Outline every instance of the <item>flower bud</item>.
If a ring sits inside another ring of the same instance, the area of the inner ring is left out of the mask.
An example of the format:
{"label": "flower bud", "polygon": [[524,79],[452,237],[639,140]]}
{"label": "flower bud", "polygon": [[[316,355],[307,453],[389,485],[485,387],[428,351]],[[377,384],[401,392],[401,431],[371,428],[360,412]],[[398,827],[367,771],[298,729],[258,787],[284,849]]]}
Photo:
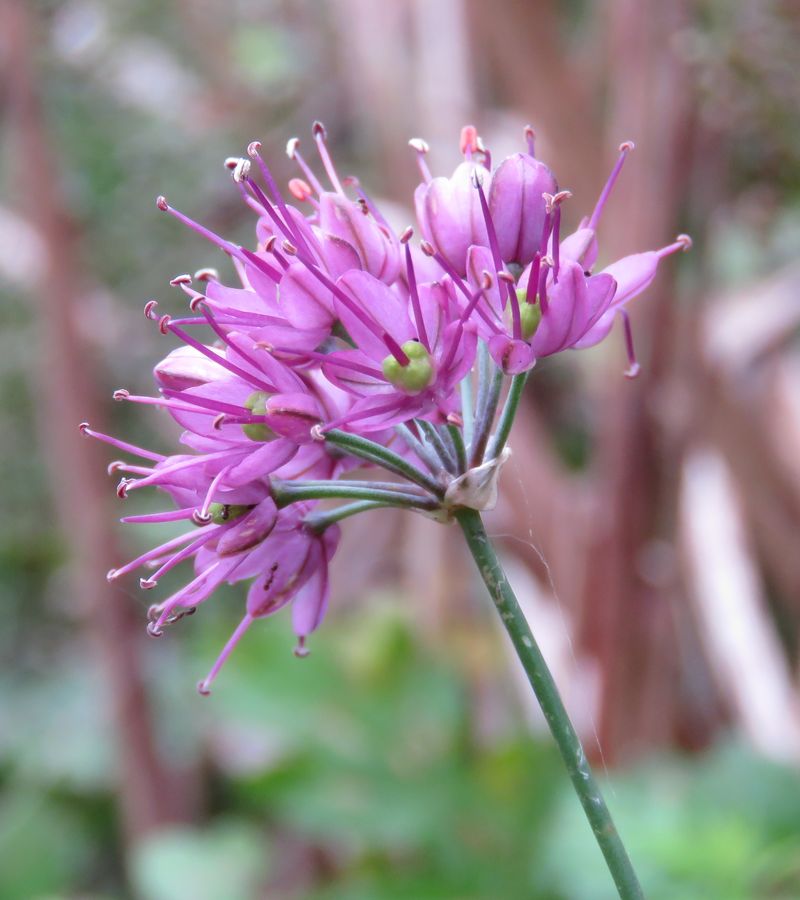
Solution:
{"label": "flower bud", "polygon": [[406,365],[402,365],[394,356],[390,355],[383,360],[382,367],[383,373],[387,380],[396,387],[408,394],[418,394],[424,390],[434,381],[436,372],[434,363],[429,353],[420,342],[412,340],[404,343],[401,348],[410,361]]}
{"label": "flower bud", "polygon": [[483,179],[485,191],[490,177],[488,171],[469,162],[459,164],[451,178],[437,177],[427,184],[420,185],[415,193],[417,216],[424,235],[461,276],[466,273],[466,260],[468,248],[473,244],[488,245],[488,238],[479,195],[474,183],[476,174]]}
{"label": "flower bud", "polygon": [[397,240],[360,205],[339,194],[325,192],[320,196],[319,225],[323,232],[347,242],[355,251],[361,262],[361,268],[388,284],[392,284],[398,278],[400,271],[400,255]]}
{"label": "flower bud", "polygon": [[[171,390],[182,391],[205,384],[219,378],[219,365],[192,346],[184,345],[173,350],[160,362],[154,367],[154,377],[159,386]],[[223,357],[222,353],[214,348],[208,348],[214,352]]]}
{"label": "flower bud", "polygon": [[489,207],[503,261],[515,263],[524,266],[530,262],[540,245],[546,214],[543,193],[554,194],[557,189],[555,178],[547,166],[528,154],[517,153],[504,160],[494,172],[488,198]]}

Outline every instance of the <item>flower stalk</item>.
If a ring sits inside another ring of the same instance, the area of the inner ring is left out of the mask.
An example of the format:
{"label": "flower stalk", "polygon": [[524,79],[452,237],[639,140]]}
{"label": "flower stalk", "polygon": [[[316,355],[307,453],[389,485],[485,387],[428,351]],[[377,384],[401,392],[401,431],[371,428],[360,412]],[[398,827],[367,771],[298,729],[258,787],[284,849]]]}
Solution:
{"label": "flower stalk", "polygon": [[551,673],[530,629],[486,532],[479,513],[474,510],[463,508],[454,513],[464,534],[469,548],[538,701],[565,765],[571,781],[622,900],[640,900],[644,897],[640,884],[587,759],[583,746],[571,722]]}

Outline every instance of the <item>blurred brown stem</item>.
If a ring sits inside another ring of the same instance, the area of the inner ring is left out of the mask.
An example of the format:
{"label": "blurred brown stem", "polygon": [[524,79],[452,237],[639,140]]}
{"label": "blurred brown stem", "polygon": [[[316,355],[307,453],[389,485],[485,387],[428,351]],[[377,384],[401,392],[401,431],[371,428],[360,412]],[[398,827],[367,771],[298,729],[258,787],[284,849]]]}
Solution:
{"label": "blurred brown stem", "polygon": [[99,426],[100,415],[86,354],[76,327],[84,282],[80,271],[76,229],[61,195],[55,155],[51,152],[34,59],[40,49],[31,4],[22,0],[4,0],[0,5],[4,27],[4,51],[7,112],[15,144],[11,155],[17,167],[20,211],[40,235],[45,252],[32,290],[39,304],[39,344],[35,391],[37,416],[51,473],[54,498],[71,551],[75,597],[82,606],[113,708],[123,835],[132,842],[174,817],[172,783],[158,758],[152,718],[142,674],[140,617],[127,595],[108,586],[103,574],[114,565],[118,551],[113,533],[99,446],[79,435],[78,424],[84,418]]}

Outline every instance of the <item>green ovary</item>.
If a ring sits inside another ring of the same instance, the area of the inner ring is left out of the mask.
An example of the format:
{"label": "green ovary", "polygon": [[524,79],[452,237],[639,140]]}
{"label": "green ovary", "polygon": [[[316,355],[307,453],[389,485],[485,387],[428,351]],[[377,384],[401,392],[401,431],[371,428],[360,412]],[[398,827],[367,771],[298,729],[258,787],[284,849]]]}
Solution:
{"label": "green ovary", "polygon": [[[265,424],[259,423],[249,423],[241,426],[243,432],[248,439],[258,442],[265,442],[273,440],[278,436]],[[267,411],[266,405],[270,395],[263,391],[255,391],[247,399],[244,404],[247,409],[251,411],[254,416],[265,415]]]}
{"label": "green ovary", "polygon": [[210,505],[209,510],[209,514],[213,523],[220,525],[237,519],[249,512],[254,507],[246,505],[232,505],[215,502]]}
{"label": "green ovary", "polygon": [[[519,302],[520,316],[521,335],[524,340],[530,340],[535,333],[541,320],[541,308],[538,302],[528,302],[526,298],[526,289],[517,289],[516,293]],[[513,314],[509,303],[505,312],[508,328],[511,329],[513,322]]]}
{"label": "green ovary", "polygon": [[429,353],[420,342],[412,340],[404,343],[401,348],[409,360],[408,364],[402,365],[391,355],[387,356],[382,363],[383,374],[390,383],[409,394],[419,393],[429,387],[435,378],[435,366]]}

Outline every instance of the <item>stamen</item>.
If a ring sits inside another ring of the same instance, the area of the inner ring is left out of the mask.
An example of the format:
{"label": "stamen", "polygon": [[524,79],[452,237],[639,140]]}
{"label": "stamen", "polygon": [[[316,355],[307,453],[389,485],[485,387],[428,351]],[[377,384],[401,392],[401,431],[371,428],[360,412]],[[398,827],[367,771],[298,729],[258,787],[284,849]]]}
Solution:
{"label": "stamen", "polygon": [[[539,275],[542,256],[541,252],[537,251],[531,263],[531,269],[526,287],[526,303],[535,303],[539,280]],[[532,284],[533,286],[533,298],[531,295]]]}
{"label": "stamen", "polygon": [[478,136],[476,126],[468,125],[461,128],[460,141],[460,151],[469,162],[473,153],[479,150]]}
{"label": "stamen", "polygon": [[129,524],[154,523],[170,522],[184,520],[194,520],[195,509],[190,507],[181,509],[165,511],[155,513],[127,516],[120,519],[120,523]]}
{"label": "stamen", "polygon": [[541,258],[539,285],[538,293],[540,301],[542,317],[546,314],[549,308],[549,302],[547,294],[547,281],[548,269],[553,268],[553,260],[548,256]]}
{"label": "stamen", "polygon": [[348,187],[352,186],[356,192],[360,200],[367,208],[376,220],[379,223],[391,232],[391,227],[374,202],[361,186],[358,180],[355,176],[346,176],[343,180],[343,184]]}
{"label": "stamen", "polygon": [[312,433],[312,437],[316,438],[315,434],[323,435],[327,432],[358,420],[364,419],[400,408],[396,399],[394,399],[386,403],[366,410],[351,411],[334,420],[323,425],[315,426],[311,429]]}
{"label": "stamen", "polygon": [[[245,361],[260,371],[261,367],[258,359],[251,356],[237,345],[229,340],[228,334],[222,330],[215,320],[210,309],[206,304],[201,305],[201,311],[208,324],[221,340]],[[270,386],[268,390],[275,390],[274,386]]]}
{"label": "stamen", "polygon": [[[171,539],[145,553],[119,568],[109,570],[106,577],[109,582],[113,582],[120,577],[146,564],[151,560],[158,558],[187,542],[196,539],[199,531],[193,530]],[[220,526],[216,526],[208,532],[217,531]]]}
{"label": "stamen", "polygon": [[692,238],[686,234],[680,234],[676,237],[675,242],[656,251],[657,256],[661,259],[678,251],[687,252],[692,248],[693,244]]}
{"label": "stamen", "polygon": [[[479,195],[482,213],[486,227],[491,252],[497,275],[503,270],[503,263],[495,229],[481,180],[476,173],[474,183]],[[507,297],[511,304],[512,318],[512,330],[514,339],[521,339],[521,319],[518,296],[512,284],[505,283]]]}
{"label": "stamen", "polygon": [[312,170],[301,155],[297,149],[300,142],[296,137],[289,140],[287,144],[286,152],[289,158],[297,162],[307,179],[313,187],[317,194],[320,195],[324,192],[324,189]]}
{"label": "stamen", "polygon": [[129,452],[140,457],[158,462],[164,460],[166,456],[156,453],[126,442],[117,439],[113,437],[91,429],[88,422],[83,422],[79,424],[79,429],[83,435],[92,437],[126,452]]}
{"label": "stamen", "polygon": [[243,246],[240,250],[241,255],[249,262],[257,268],[264,274],[276,283],[280,281],[281,277],[281,273],[254,253]]}
{"label": "stamen", "polygon": [[237,375],[253,386],[270,391],[275,388],[236,365],[192,337],[180,327],[170,324],[168,329],[185,342],[222,367]]}
{"label": "stamen", "polygon": [[170,206],[164,196],[159,196],[156,201],[157,207],[161,210],[169,213],[188,227],[207,239],[225,252],[233,256],[237,255],[237,248],[232,244],[190,218],[176,209]]}
{"label": "stamen", "polygon": [[300,178],[292,178],[288,183],[288,189],[294,198],[301,202],[305,202],[309,200],[313,197],[313,192],[309,184],[304,180]]}
{"label": "stamen", "polygon": [[620,154],[602,191],[592,214],[587,225],[589,229],[596,230],[602,212],[617,179],[621,171],[628,153],[632,152],[635,146],[632,141],[626,141],[620,145],[619,150]]}
{"label": "stamen", "polygon": [[250,411],[245,407],[214,400],[197,395],[193,395],[182,391],[167,388],[163,388],[162,391],[165,396],[178,400],[182,400],[189,405],[204,408],[216,413],[220,413],[237,416],[248,415]]}
{"label": "stamen", "polygon": [[432,176],[426,161],[425,157],[429,150],[429,145],[422,138],[413,138],[407,143],[416,151],[417,157],[417,164],[423,179],[426,184],[432,182]]}
{"label": "stamen", "polygon": [[296,658],[304,658],[308,656],[310,652],[306,645],[306,636],[299,636],[297,643],[293,650],[293,653]]}
{"label": "stamen", "polygon": [[190,285],[192,282],[192,276],[187,273],[176,276],[169,281],[170,286]]}
{"label": "stamen", "polygon": [[212,267],[205,267],[197,270],[194,274],[194,279],[202,282],[215,281],[219,281],[219,274],[218,270]]}
{"label": "stamen", "polygon": [[302,247],[304,251],[310,254],[310,250],[303,236],[285,204],[281,193],[267,165],[260,153],[261,143],[253,140],[248,146],[247,151],[249,157],[256,160],[269,191],[281,212],[283,219],[283,225],[272,206],[251,177],[247,177],[246,182],[249,187],[256,188],[259,202],[266,203],[265,209],[287,236],[290,232]]}
{"label": "stamen", "polygon": [[527,143],[529,155],[535,158],[535,141],[536,135],[532,125],[526,125],[524,129],[524,137]]}
{"label": "stamen", "polygon": [[[452,266],[446,259],[436,252],[430,243],[426,241],[421,241],[420,246],[425,254],[435,259],[440,266],[450,278],[453,284],[464,296],[469,304],[473,295],[468,286]],[[503,333],[501,328],[492,320],[487,312],[480,305],[475,309],[487,325],[495,334],[499,334]]]}
{"label": "stamen", "polygon": [[632,328],[629,315],[627,311],[623,309],[620,311],[623,321],[626,351],[628,359],[629,365],[628,369],[623,373],[626,378],[633,379],[639,374],[640,366],[636,358],[633,337]]}
{"label": "stamen", "polygon": [[316,120],[311,128],[315,139],[320,157],[327,174],[336,192],[344,196],[345,194],[328,151],[326,143],[326,131],[323,124]]}
{"label": "stamen", "polygon": [[206,696],[210,695],[210,686],[216,678],[224,664],[233,650],[247,631],[254,620],[248,612],[236,628],[224,647],[205,679],[199,682],[197,686],[197,690],[202,696]]}
{"label": "stamen", "polygon": [[147,301],[143,309],[144,317],[150,320],[155,319],[155,310],[158,305],[158,300],[152,299]]}
{"label": "stamen", "polygon": [[[140,586],[146,590],[157,585],[162,576],[182,562],[195,554],[198,550],[212,539],[216,537],[229,527],[227,523],[202,534],[180,551],[172,556],[165,562],[147,579],[140,579]],[[143,582],[147,584],[147,588]]]}
{"label": "stamen", "polygon": [[407,227],[400,239],[404,245],[408,284],[412,307],[417,328],[417,336],[427,351],[430,352],[431,348],[426,330],[419,297],[409,241],[413,233],[413,229]]}
{"label": "stamen", "polygon": [[[453,332],[452,339],[445,359],[442,364],[441,369],[446,372],[453,361],[457,347],[463,333],[465,323],[476,307],[479,301],[491,287],[493,282],[490,274],[485,269],[482,273],[481,288],[473,294],[470,301],[463,311],[456,328]],[[517,313],[519,312],[517,305]]]}

